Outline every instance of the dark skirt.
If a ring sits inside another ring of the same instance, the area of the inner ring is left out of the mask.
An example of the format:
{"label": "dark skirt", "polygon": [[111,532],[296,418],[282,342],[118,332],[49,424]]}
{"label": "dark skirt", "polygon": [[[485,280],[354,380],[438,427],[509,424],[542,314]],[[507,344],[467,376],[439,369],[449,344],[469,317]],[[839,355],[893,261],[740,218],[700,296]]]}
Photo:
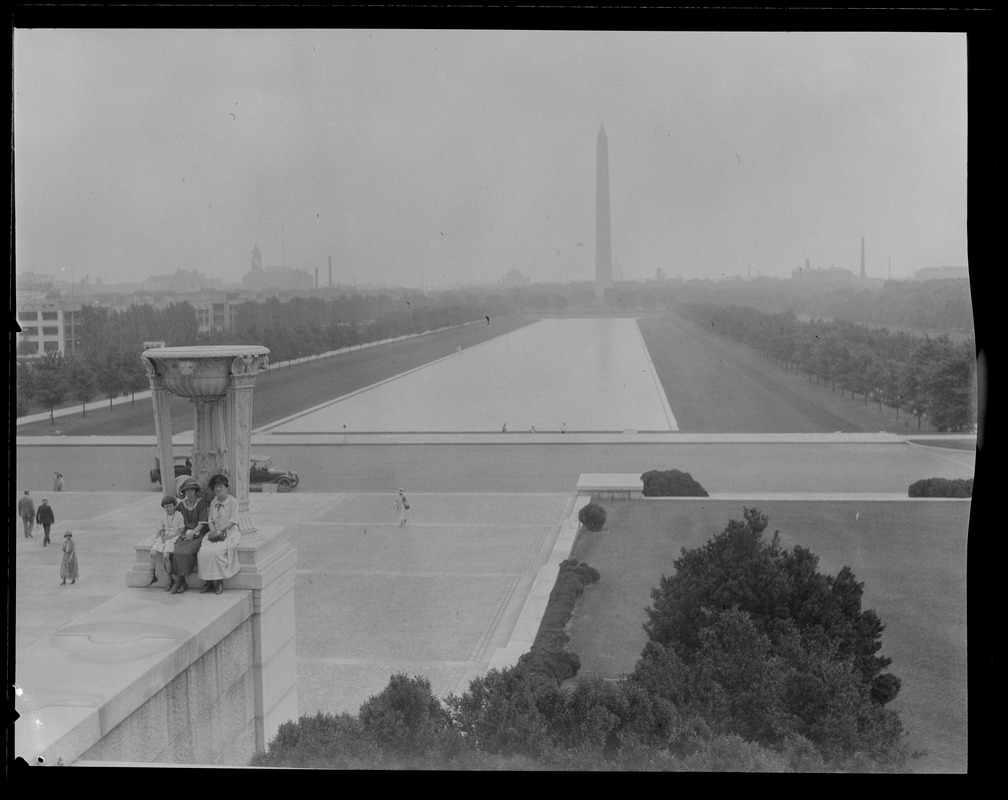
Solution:
{"label": "dark skirt", "polygon": [[180,536],[175,542],[173,557],[173,573],[180,576],[186,576],[197,571],[197,554],[205,534],[200,534],[192,540],[186,541]]}

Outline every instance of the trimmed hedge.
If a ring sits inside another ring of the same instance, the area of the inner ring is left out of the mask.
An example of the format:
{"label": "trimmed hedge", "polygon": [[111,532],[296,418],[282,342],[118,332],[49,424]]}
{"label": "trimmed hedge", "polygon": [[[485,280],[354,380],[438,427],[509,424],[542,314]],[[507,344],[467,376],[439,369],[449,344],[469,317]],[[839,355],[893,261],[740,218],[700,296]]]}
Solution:
{"label": "trimmed hedge", "polygon": [[603,528],[607,517],[605,509],[600,505],[594,502],[590,502],[579,510],[578,515],[579,522],[588,530],[592,532],[597,532]]}
{"label": "trimmed hedge", "polygon": [[580,661],[576,654],[566,649],[569,639],[566,629],[577,599],[582,593],[585,586],[597,582],[600,576],[597,570],[575,559],[569,559],[562,562],[535,639],[529,651],[520,658],[518,664],[527,668],[531,676],[562,681],[577,674],[580,667]]}
{"label": "trimmed hedge", "polygon": [[910,497],[972,498],[973,479],[948,479],[935,477],[927,479],[918,480],[909,486],[908,493]]}
{"label": "trimmed hedge", "polygon": [[643,483],[643,497],[708,497],[708,493],[690,474],[674,469],[661,471],[653,470],[644,473],[640,476]]}

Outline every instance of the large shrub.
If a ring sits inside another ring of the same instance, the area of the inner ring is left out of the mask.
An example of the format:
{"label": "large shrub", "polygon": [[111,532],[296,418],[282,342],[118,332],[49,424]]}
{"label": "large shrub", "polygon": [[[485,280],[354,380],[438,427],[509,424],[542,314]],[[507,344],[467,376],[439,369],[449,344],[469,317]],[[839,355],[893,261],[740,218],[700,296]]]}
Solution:
{"label": "large shrub", "polygon": [[269,742],[267,752],[258,754],[250,761],[251,766],[352,769],[367,768],[381,761],[381,750],[377,744],[364,735],[363,727],[357,717],[346,713],[337,715],[319,712],[314,715],[303,715],[296,721],[287,721],[281,724],[274,738]]}
{"label": "large shrub", "polygon": [[972,498],[973,479],[948,479],[935,477],[927,479],[918,480],[909,486],[908,497]]}
{"label": "large shrub", "polygon": [[589,531],[594,532],[600,531],[603,527],[605,523],[607,515],[605,509],[600,505],[592,501],[581,508],[578,513],[579,522]]}
{"label": "large shrub", "polygon": [[883,625],[873,610],[861,610],[862,585],[847,566],[834,577],[817,572],[818,558],[805,548],[782,549],[776,532],[769,543],[761,539],[768,519],[754,509],[743,509],[744,520],[731,520],[725,531],[698,548],[682,551],[672,576],[662,576],[660,586],[652,590],[653,606],[647,611],[649,640],[633,676],[646,689],[672,702],[682,713],[700,716],[719,734],[732,734],[780,748],[788,737],[802,737],[814,743],[823,757],[834,763],[861,753],[884,765],[899,765],[905,759],[902,728],[897,715],[884,707],[899,692],[899,678],[883,671],[892,660],[878,655]]}
{"label": "large shrub", "polygon": [[360,708],[358,716],[363,734],[376,743],[384,750],[406,758],[429,755],[442,752],[452,744],[449,740],[456,735],[449,712],[432,692],[429,679],[422,676],[408,677],[401,672],[392,676],[388,685],[379,693],[369,698]]}
{"label": "large shrub", "polygon": [[534,641],[528,653],[524,654],[519,661],[533,677],[562,681],[577,674],[580,667],[580,661],[576,654],[567,649],[568,638],[566,627],[572,615],[577,598],[581,595],[585,586],[599,581],[599,572],[587,564],[572,558],[562,562]]}
{"label": "large shrub", "polygon": [[643,473],[641,477],[643,484],[643,495],[647,497],[705,497],[709,496],[706,490],[688,473],[674,469],[669,470],[653,470]]}

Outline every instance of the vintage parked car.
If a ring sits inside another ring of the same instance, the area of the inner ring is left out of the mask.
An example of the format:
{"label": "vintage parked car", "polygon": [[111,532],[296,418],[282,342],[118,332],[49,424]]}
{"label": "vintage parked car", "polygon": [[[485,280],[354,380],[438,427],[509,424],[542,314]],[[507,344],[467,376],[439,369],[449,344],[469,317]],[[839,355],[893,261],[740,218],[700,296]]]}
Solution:
{"label": "vintage parked car", "polygon": [[[289,470],[285,471],[274,467],[270,456],[251,454],[250,459],[250,471],[249,480],[250,486],[260,487],[264,484],[275,484],[278,492],[286,492],[296,487],[300,481],[297,474]],[[174,455],[174,468],[177,488],[183,478],[192,474],[192,466],[191,455]],[[150,473],[151,483],[161,484],[161,475],[159,458],[155,456],[155,466]]]}

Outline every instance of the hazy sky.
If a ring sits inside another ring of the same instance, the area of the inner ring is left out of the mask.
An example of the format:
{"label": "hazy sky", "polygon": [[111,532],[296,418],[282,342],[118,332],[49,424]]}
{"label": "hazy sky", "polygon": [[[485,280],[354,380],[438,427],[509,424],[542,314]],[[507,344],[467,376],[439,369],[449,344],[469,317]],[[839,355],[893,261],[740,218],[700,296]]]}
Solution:
{"label": "hazy sky", "polygon": [[314,30],[29,30],[14,31],[16,241],[18,270],[128,281],[188,268],[234,282],[247,273],[254,244],[268,267],[284,264],[326,276],[330,254],[334,280],[432,286],[455,281],[498,281],[513,267],[537,281],[594,278],[596,137],[601,123],[608,131],[613,259],[626,279],[666,276],[787,275],[797,266],[860,268],[860,237],[865,236],[868,275],[905,277],[923,266],[966,265],[967,109],[966,36],[952,33],[751,33]]}

